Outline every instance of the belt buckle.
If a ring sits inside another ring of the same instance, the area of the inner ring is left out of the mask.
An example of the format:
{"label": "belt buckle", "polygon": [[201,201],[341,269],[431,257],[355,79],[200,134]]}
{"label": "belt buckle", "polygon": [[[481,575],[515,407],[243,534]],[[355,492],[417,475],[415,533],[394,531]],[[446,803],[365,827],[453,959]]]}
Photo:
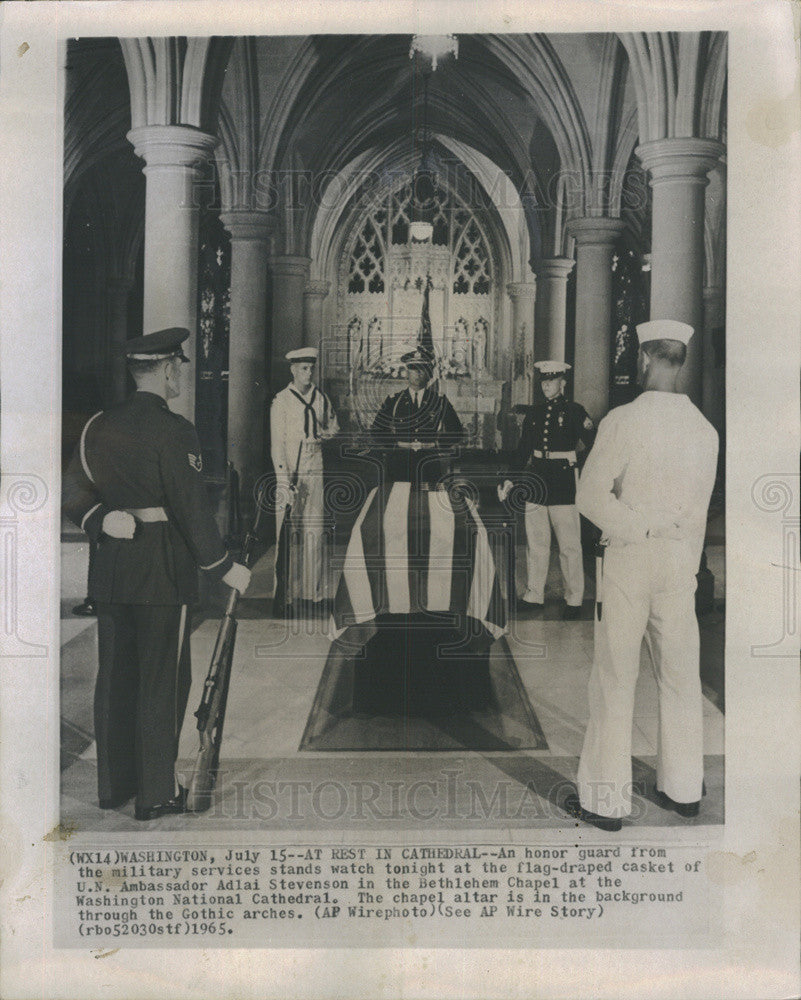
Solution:
{"label": "belt buckle", "polygon": [[548,449],[543,449],[543,458],[545,459],[549,459],[550,457],[550,453]]}

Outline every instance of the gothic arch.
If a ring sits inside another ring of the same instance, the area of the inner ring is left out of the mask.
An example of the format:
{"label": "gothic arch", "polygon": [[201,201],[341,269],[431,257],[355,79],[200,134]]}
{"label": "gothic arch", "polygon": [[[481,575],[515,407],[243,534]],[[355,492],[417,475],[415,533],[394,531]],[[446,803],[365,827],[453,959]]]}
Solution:
{"label": "gothic arch", "polygon": [[226,37],[172,37],[125,38],[120,40],[128,76],[131,102],[131,124],[134,129],[147,125],[159,124],[192,126],[212,134],[216,133],[216,123],[223,79],[234,39]]}
{"label": "gothic arch", "polygon": [[[336,260],[341,252],[342,234],[347,231],[360,211],[358,193],[365,177],[378,178],[390,172],[396,176],[410,176],[417,165],[417,159],[399,139],[389,147],[365,151],[332,179],[328,189],[333,196],[316,213],[307,246],[312,263],[311,276],[313,280],[336,280]],[[505,280],[525,280],[527,259],[520,248],[519,218],[515,227],[512,223],[513,215],[523,213],[522,204],[513,186],[500,190],[490,172],[493,165],[476,151],[445,136],[435,136],[437,142],[453,151],[489,197],[494,200],[497,222],[494,248],[503,262]],[[498,202],[504,194],[517,196],[517,206],[512,206],[510,211],[501,212]]]}

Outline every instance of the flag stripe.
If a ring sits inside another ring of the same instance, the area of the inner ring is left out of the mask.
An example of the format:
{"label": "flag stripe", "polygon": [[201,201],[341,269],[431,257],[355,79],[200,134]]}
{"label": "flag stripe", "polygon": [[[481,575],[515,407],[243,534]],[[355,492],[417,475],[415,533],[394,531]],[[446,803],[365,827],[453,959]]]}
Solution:
{"label": "flag stripe", "polygon": [[413,491],[409,482],[394,482],[372,490],[353,528],[336,597],[334,619],[338,627],[362,623],[384,614],[407,614],[425,610],[433,612],[449,611],[478,620],[497,637],[505,627],[505,603],[501,582],[498,578],[488,534],[474,505],[463,500],[453,501],[446,491]]}
{"label": "flag stripe", "polygon": [[440,490],[427,493],[430,525],[429,537],[430,541],[428,557],[427,608],[431,611],[446,611],[450,609],[451,591],[451,581],[455,527],[455,519],[448,492],[444,490]]}
{"label": "flag stripe", "polygon": [[[388,490],[387,484],[382,484],[375,492],[359,528],[362,551],[362,558],[365,562],[371,599],[376,614],[386,611],[386,588],[384,572],[384,551],[383,518]],[[354,533],[358,530],[354,525]],[[356,600],[352,594],[351,600]]]}
{"label": "flag stripe", "polygon": [[408,613],[410,609],[409,560],[408,544],[409,540],[408,522],[410,501],[411,482],[397,482],[392,485],[387,501],[384,519],[385,571],[389,613],[394,614]]}
{"label": "flag stripe", "polygon": [[427,606],[429,549],[431,541],[431,524],[429,512],[429,500],[430,492],[419,490],[412,490],[410,494],[408,514],[410,608],[413,613],[424,611]]}
{"label": "flag stripe", "polygon": [[459,500],[454,508],[455,521],[454,540],[451,565],[451,593],[450,610],[457,613],[466,613],[470,591],[470,583],[474,570],[475,546],[475,532],[470,518],[464,506],[463,500]]}
{"label": "flag stripe", "polygon": [[[362,530],[364,521],[375,504],[376,488],[368,496],[353,529],[345,558],[342,576],[338,590],[335,611],[335,621],[338,626],[351,623],[345,617],[350,611],[351,621],[358,623],[370,620],[375,614],[371,591],[368,569],[364,555]],[[341,598],[339,593],[344,590],[347,594],[347,604]]]}

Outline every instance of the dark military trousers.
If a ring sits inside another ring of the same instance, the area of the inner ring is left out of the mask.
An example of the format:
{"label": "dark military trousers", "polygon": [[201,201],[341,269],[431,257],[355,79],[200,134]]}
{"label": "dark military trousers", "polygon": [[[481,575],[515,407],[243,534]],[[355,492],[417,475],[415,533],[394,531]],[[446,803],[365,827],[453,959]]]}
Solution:
{"label": "dark military trousers", "polygon": [[146,808],[166,802],[176,794],[174,766],[178,750],[178,741],[191,683],[189,611],[186,606],[154,606],[98,603],[98,652],[99,666],[95,692],[94,713],[98,774],[98,791],[100,800],[115,800],[135,794],[137,807]]}

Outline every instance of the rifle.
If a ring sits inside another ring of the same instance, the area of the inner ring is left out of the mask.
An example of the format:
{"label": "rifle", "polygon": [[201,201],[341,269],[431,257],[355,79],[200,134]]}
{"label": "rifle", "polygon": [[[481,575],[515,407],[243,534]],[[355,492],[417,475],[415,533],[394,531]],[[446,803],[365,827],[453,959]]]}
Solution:
{"label": "rifle", "polygon": [[299,467],[304,441],[300,441],[296,464],[290,479],[290,498],[285,507],[280,529],[276,544],[275,579],[273,602],[273,613],[276,618],[288,618],[288,607],[292,602],[292,594],[290,585],[291,531],[292,508],[295,502],[293,498],[299,477]]}
{"label": "rifle", "polygon": [[[216,783],[217,774],[237,626],[235,615],[240,592],[231,589],[225,612],[220,624],[211,661],[199,707],[195,713],[200,744],[193,773],[188,788],[186,807],[189,812],[204,812],[211,806],[211,795]],[[264,486],[257,497],[257,509],[252,528],[248,530],[244,541],[240,560],[247,568],[251,568],[256,545],[259,539],[262,518],[266,507]]]}

